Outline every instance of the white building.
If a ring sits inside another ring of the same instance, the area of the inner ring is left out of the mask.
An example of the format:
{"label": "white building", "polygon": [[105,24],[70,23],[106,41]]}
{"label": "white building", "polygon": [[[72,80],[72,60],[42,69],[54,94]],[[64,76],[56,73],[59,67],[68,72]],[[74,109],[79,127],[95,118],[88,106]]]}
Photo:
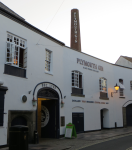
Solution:
{"label": "white building", "polygon": [[[37,129],[41,138],[59,138],[60,136],[64,136],[65,131],[65,127],[69,122],[74,123],[77,131],[77,133],[95,130],[100,130],[104,128],[110,128],[132,126],[131,116],[132,114],[132,70],[131,66],[122,66],[121,60],[116,64],[112,64],[99,59],[84,53],[77,51],[65,46],[65,44],[36,28],[27,22],[21,17],[12,11],[0,2],[0,21],[1,19],[0,28],[0,145],[6,145],[9,138],[9,127],[15,125],[27,125],[29,128],[29,141],[32,142],[33,138],[33,132]],[[114,87],[116,83],[121,86],[118,93],[111,93],[115,91]],[[41,36],[41,43],[37,43]],[[36,103],[32,101],[37,100]]]}

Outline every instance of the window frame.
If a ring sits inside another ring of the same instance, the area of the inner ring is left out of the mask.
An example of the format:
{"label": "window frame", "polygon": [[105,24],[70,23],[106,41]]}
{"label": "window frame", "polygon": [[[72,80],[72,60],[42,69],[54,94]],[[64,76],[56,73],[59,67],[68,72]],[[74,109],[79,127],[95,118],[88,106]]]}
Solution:
{"label": "window frame", "polygon": [[[46,48],[45,51],[45,73],[51,75],[53,75],[53,51],[50,50]],[[50,61],[46,60],[47,56],[46,58],[46,52],[49,52],[50,54]],[[50,70],[47,70],[46,67],[46,62],[49,62],[50,66]]]}
{"label": "window frame", "polygon": [[[107,93],[108,93],[107,90],[107,79],[103,77],[102,76],[99,80],[99,88],[100,92]],[[105,82],[106,86],[102,85],[102,81],[104,82],[105,80],[106,84]],[[105,90],[102,89],[105,88]]]}
{"label": "window frame", "polygon": [[[71,72],[71,84],[72,88],[73,88],[83,89],[83,75],[80,71],[74,70]],[[79,77],[81,75],[82,77],[81,81],[82,79],[81,84],[81,88],[80,87],[80,82],[79,78],[81,77]],[[78,80],[74,80],[77,79],[77,74],[78,76]],[[73,75],[74,73],[74,79],[73,77],[72,73]],[[74,84],[74,85],[73,86],[73,84]],[[76,85],[78,86],[75,86]]]}
{"label": "window frame", "polygon": [[[25,50],[27,55],[27,46],[25,45],[27,45],[27,41],[24,39],[12,34],[7,32],[7,36],[6,47],[6,57],[5,61],[6,60],[5,64],[11,64],[9,65],[14,66],[20,68],[25,68],[23,69],[27,68],[27,56],[26,57],[26,63],[24,59],[23,61],[23,67],[20,67],[19,65],[20,49],[23,49],[25,54]],[[8,44],[10,44],[10,52],[8,52]],[[24,43],[24,46],[21,46],[21,42]],[[11,45],[13,45],[13,49],[11,51]],[[11,58],[11,61],[6,61],[10,58]],[[11,56],[11,57],[8,57],[8,55]],[[13,61],[15,61],[16,60],[15,64]],[[11,39],[9,38],[7,37],[11,37]],[[24,55],[23,53],[23,56],[25,59]],[[24,64],[25,62],[26,64],[26,65]]]}
{"label": "window frame", "polygon": [[[124,90],[123,88],[119,88],[119,97],[122,98],[123,97],[124,98],[125,97]],[[119,79],[119,83],[123,85],[125,85],[123,83],[123,79]]]}

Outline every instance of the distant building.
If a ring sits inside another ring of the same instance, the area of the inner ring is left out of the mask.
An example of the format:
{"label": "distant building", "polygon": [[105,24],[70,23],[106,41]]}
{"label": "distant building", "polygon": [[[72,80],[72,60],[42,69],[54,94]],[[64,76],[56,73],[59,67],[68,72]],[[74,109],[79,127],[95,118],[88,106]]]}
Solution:
{"label": "distant building", "polygon": [[[122,61],[119,59],[115,65],[84,53],[79,50],[68,47],[62,42],[43,32],[27,22],[27,21],[0,2],[0,82],[0,145],[7,145],[9,138],[9,127],[16,125],[25,125],[29,127],[29,142],[33,142],[33,134],[34,130],[37,130],[40,138],[58,138],[64,136],[65,132],[65,127],[69,122],[74,123],[77,133],[99,130],[106,128],[110,128],[132,126],[131,115],[132,117],[132,67],[125,62],[123,66]],[[120,87],[119,91],[116,93],[114,87],[117,83]],[[74,40],[78,41],[80,34],[74,34],[78,36]],[[76,24],[74,30],[78,31]],[[41,36],[41,42],[37,43],[40,38]],[[122,60],[127,59],[121,56]],[[75,21],[78,20],[74,18]]]}

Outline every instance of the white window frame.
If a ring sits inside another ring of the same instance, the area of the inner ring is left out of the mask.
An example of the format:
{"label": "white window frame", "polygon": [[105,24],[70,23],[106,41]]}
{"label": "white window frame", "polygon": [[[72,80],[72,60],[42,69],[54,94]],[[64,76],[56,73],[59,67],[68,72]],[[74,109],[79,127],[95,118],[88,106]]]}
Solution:
{"label": "white window frame", "polygon": [[100,92],[108,93],[107,92],[107,79],[103,77],[102,76],[99,80],[99,88]]}
{"label": "white window frame", "polygon": [[[6,62],[4,63],[9,64],[13,66],[15,66],[20,68],[22,67],[19,67],[19,62],[20,48],[24,49],[24,54],[26,54],[26,61],[25,60],[25,55],[24,57],[23,64],[23,68],[26,68],[27,66],[27,53],[26,40],[23,39],[17,36],[7,32],[7,37],[6,48]],[[8,45],[10,45],[10,52],[8,52],[9,48],[8,50]],[[10,58],[11,61],[7,61],[9,58]],[[19,51],[16,51],[16,47],[18,50]],[[11,56],[9,57],[8,58],[8,55]],[[23,45],[20,44],[22,43]],[[15,58],[18,57],[17,59]],[[11,46],[12,44],[12,48]],[[26,53],[25,52],[26,50]]]}
{"label": "white window frame", "polygon": [[[78,71],[75,70],[75,71],[73,71],[71,72],[71,86],[75,88],[79,88],[79,75],[82,75],[82,73]],[[79,89],[83,89],[83,76],[82,76],[82,88]],[[73,76],[74,73],[74,76]],[[74,78],[73,78],[74,77]],[[74,84],[74,85],[73,85]]]}
{"label": "white window frame", "polygon": [[[121,87],[119,88],[119,97],[125,97],[125,95],[124,95],[124,88],[121,88]],[[122,82],[119,81],[119,84],[123,85],[123,87],[124,87],[123,83],[122,83],[123,82],[123,79],[121,79],[122,80]],[[119,79],[120,80],[120,79]]]}
{"label": "white window frame", "polygon": [[[53,52],[51,50],[47,49],[45,49],[45,73],[52,74],[53,74],[52,64],[53,60]],[[47,69],[48,67],[48,62],[49,64],[49,69]],[[47,54],[49,53],[49,59],[48,56]],[[47,52],[48,52],[48,53],[47,53]]]}

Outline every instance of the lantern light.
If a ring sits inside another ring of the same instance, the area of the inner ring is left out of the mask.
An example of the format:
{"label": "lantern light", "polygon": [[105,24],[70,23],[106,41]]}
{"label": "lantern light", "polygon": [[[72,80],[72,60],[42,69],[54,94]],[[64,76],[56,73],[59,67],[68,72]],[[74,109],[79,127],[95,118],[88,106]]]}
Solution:
{"label": "lantern light", "polygon": [[116,82],[116,85],[114,87],[116,91],[117,92],[111,92],[111,97],[113,97],[113,93],[117,93],[119,89],[119,87]]}

